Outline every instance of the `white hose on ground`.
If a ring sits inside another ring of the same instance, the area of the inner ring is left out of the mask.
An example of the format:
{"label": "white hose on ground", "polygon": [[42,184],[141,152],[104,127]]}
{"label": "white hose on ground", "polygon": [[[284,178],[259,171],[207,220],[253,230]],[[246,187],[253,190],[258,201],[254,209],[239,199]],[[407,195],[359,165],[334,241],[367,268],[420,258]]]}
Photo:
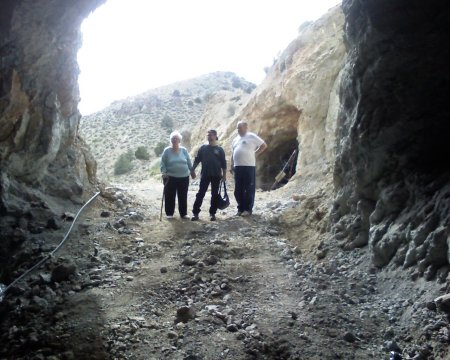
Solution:
{"label": "white hose on ground", "polygon": [[[2,302],[7,291],[26,276],[46,262],[48,260],[60,249],[67,239],[72,230],[74,225],[82,211],[102,192],[97,192],[82,206],[75,216],[73,221],[66,234],[62,240],[56,248],[37,263],[17,278],[7,286],[0,283],[0,302]],[[104,189],[106,190],[111,189],[116,187],[109,187]]]}

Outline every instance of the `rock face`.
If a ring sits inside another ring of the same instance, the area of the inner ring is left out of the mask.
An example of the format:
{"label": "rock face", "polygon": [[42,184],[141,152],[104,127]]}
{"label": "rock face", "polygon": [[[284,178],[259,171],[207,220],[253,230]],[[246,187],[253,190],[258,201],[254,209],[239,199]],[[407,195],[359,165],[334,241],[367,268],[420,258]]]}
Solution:
{"label": "rock face", "polygon": [[[76,55],[81,42],[79,27],[81,23],[91,10],[103,1],[82,0],[75,3],[51,0],[31,1],[3,1],[0,20],[0,207],[2,242],[0,254],[4,255],[10,245],[11,233],[18,233],[20,219],[36,220],[38,216],[31,213],[30,203],[43,204],[48,196],[77,200],[83,197],[85,188],[91,182],[95,181],[95,163],[85,144],[77,135],[79,118],[77,107],[79,99],[77,79],[78,71]],[[40,207],[43,212],[52,210],[46,205]]]}
{"label": "rock face", "polygon": [[358,1],[346,0],[343,4],[346,21],[346,38],[348,53],[340,88],[342,107],[339,113],[337,128],[337,152],[334,176],[336,195],[334,210],[335,234],[346,240],[344,246],[351,248],[369,244],[373,254],[372,260],[376,266],[384,266],[392,260],[397,264],[407,267],[418,263],[419,272],[432,271],[450,262],[449,244],[450,178],[448,156],[448,136],[450,132],[448,97],[450,52],[448,48],[450,6],[448,2],[436,1],[427,4],[417,1]]}
{"label": "rock face", "polygon": [[[216,124],[227,149],[234,134],[236,120],[247,119],[251,128],[268,142],[270,148],[258,161],[258,177],[261,186],[268,188],[293,150],[299,148],[295,177],[290,186],[307,193],[334,183],[335,195],[332,218],[334,236],[347,249],[370,245],[375,266],[383,266],[391,262],[407,267],[417,264],[419,272],[432,279],[438,268],[449,265],[450,174],[448,164],[449,111],[447,106],[450,51],[446,45],[450,34],[448,22],[450,6],[447,2],[434,0],[425,5],[420,1],[345,0],[342,9],[336,7],[315,23],[302,25],[299,38],[292,42],[268,71],[268,76],[249,99],[236,99],[238,112],[232,122]],[[2,236],[0,260],[7,260],[13,248],[24,241],[29,233],[39,234],[55,213],[54,207],[66,200],[79,201],[88,194],[89,184],[95,183],[96,165],[87,145],[78,137],[79,120],[76,53],[80,45],[80,23],[102,0],[80,0],[75,3],[52,0],[7,0],[2,2],[0,26],[0,227]],[[212,124],[211,117],[206,116],[195,138],[201,139],[203,131]],[[314,215],[323,221],[326,212],[321,210]],[[342,40],[344,17],[346,50]]]}
{"label": "rock face", "polygon": [[[337,86],[345,55],[345,49],[342,36],[344,18],[340,7],[335,7],[316,22],[302,25],[299,35],[287,48],[268,71],[268,75],[261,85],[257,87],[248,103],[236,120],[246,119],[249,123],[250,130],[259,134],[269,145],[268,151],[259,158],[257,175],[262,186],[266,188],[272,184],[275,177],[294,150],[299,149],[296,177],[300,180],[296,184],[306,189],[331,180],[334,157],[334,135],[339,101],[337,91]],[[228,129],[229,136],[235,133],[235,121]]]}
{"label": "rock face", "polygon": [[[216,122],[228,109],[216,109],[205,117],[194,138],[201,139],[209,126],[217,127],[226,147],[234,134],[235,120],[244,119],[269,143],[269,150],[259,160],[259,180],[267,183],[281,168],[275,165],[298,146],[297,174],[283,192],[258,194],[270,199],[258,215],[247,219],[230,216],[213,224],[155,225],[158,210],[150,206],[141,214],[122,191],[103,192],[117,207],[105,208],[90,230],[88,222],[79,228],[80,241],[72,259],[51,260],[53,265],[30,279],[27,286],[16,286],[0,307],[0,358],[22,358],[31,348],[37,358],[105,358],[143,349],[129,357],[147,355],[150,348],[168,358],[199,358],[193,351],[213,337],[220,340],[211,346],[213,358],[234,357],[228,336],[233,332],[240,351],[255,358],[383,358],[390,350],[415,359],[448,358],[450,181],[447,146],[450,127],[448,111],[450,2],[431,0],[425,4],[416,0],[344,0],[346,56],[340,32],[344,19],[338,8],[314,24],[303,25],[301,33],[269,71],[267,79],[248,100],[216,96],[215,101],[236,101],[239,111],[230,123]],[[55,216],[56,208],[81,199],[96,175],[95,163],[86,145],[77,135],[79,122],[76,53],[80,43],[79,28],[82,19],[103,1],[3,0],[0,15],[0,264],[0,283],[8,283],[60,240],[61,219]],[[403,266],[414,270],[377,271],[370,264],[370,257],[375,266]],[[334,198],[331,220],[333,234],[329,233],[328,203]],[[338,243],[345,249],[366,248],[347,253],[334,246]],[[310,242],[316,258],[307,260],[312,253],[304,244]],[[161,274],[157,281],[147,281],[159,269]],[[437,282],[414,281],[420,275]],[[292,200],[278,199],[291,190]],[[107,306],[117,298],[122,307]],[[74,219],[68,208],[64,216],[69,221]],[[335,194],[331,196],[329,186],[333,178]],[[147,203],[156,203],[154,193]]]}

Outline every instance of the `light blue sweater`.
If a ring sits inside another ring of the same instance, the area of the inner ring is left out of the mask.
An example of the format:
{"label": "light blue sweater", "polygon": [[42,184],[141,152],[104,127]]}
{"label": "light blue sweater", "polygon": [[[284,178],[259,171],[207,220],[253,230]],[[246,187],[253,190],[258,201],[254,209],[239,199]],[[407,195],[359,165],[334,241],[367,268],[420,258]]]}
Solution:
{"label": "light blue sweater", "polygon": [[180,149],[177,153],[173,151],[171,147],[168,147],[164,149],[161,159],[160,167],[161,173],[166,174],[172,177],[180,178],[189,176],[191,170],[193,169],[191,160],[187,151],[185,147],[180,147]]}

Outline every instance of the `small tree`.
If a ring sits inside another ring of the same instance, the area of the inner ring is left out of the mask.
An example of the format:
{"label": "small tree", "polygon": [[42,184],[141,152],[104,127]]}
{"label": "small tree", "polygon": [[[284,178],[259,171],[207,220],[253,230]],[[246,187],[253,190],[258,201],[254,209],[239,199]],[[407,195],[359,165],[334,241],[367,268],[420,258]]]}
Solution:
{"label": "small tree", "polygon": [[133,151],[130,149],[128,149],[125,155],[129,160],[130,162],[135,159],[135,155]]}
{"label": "small tree", "polygon": [[135,156],[137,159],[144,160],[149,160],[150,158],[150,156],[145,146],[139,146],[135,152]]}
{"label": "small tree", "polygon": [[183,130],[181,133],[183,140],[183,145],[189,150],[191,147],[191,132],[187,130]]}
{"label": "small tree", "polygon": [[234,115],[235,115],[236,108],[235,107],[233,104],[231,104],[228,106],[227,113],[228,111],[228,116],[230,117]]}
{"label": "small tree", "polygon": [[169,131],[171,131],[173,129],[174,123],[173,119],[168,115],[167,114],[162,118],[161,122],[161,126]]}
{"label": "small tree", "polygon": [[241,81],[238,77],[234,77],[232,80],[232,86],[235,88],[240,88],[242,86]]}
{"label": "small tree", "polygon": [[165,142],[159,141],[154,150],[156,156],[160,156],[164,150],[167,145]]}
{"label": "small tree", "polygon": [[160,175],[160,158],[153,160],[151,164],[150,163],[149,173],[151,176]]}
{"label": "small tree", "polygon": [[133,153],[131,151],[131,157],[130,155],[130,151],[126,152],[128,153],[124,153],[119,156],[114,165],[114,173],[115,175],[119,175],[124,174],[132,170],[133,166],[132,165],[132,157],[134,157]]}
{"label": "small tree", "polygon": [[249,94],[253,92],[252,91],[257,87],[253,85],[248,86],[245,90],[245,92]]}

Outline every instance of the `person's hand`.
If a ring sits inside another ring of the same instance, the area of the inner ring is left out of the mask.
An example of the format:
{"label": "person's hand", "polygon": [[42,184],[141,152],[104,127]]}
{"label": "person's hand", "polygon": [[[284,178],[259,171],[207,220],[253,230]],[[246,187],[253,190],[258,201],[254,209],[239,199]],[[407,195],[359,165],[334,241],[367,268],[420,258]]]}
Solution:
{"label": "person's hand", "polygon": [[162,175],[162,179],[163,183],[167,182],[167,181],[169,177],[166,173],[163,173]]}
{"label": "person's hand", "polygon": [[194,179],[196,178],[196,174],[194,170],[192,170],[191,173],[191,178]]}

